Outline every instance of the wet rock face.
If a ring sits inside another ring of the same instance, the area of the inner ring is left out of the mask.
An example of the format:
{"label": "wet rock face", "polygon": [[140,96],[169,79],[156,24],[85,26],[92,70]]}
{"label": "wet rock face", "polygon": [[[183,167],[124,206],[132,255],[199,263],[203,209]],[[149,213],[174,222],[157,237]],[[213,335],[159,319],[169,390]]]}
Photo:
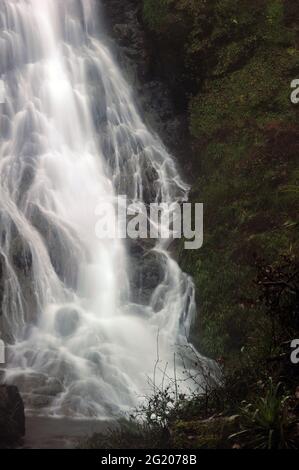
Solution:
{"label": "wet rock face", "polygon": [[67,337],[72,335],[77,329],[79,325],[80,320],[80,316],[78,312],[74,309],[67,308],[63,308],[57,312],[55,320],[55,328],[58,334],[63,337]]}
{"label": "wet rock face", "polygon": [[0,385],[0,442],[1,446],[18,444],[25,434],[25,423],[24,404],[16,386],[12,386]]}
{"label": "wet rock face", "polygon": [[148,159],[144,158],[143,159],[141,164],[141,168],[143,177],[143,200],[145,204],[149,204],[156,201],[158,193],[157,192],[159,175]]}
{"label": "wet rock face", "polygon": [[172,152],[180,159],[181,155],[186,154],[188,125],[185,113],[175,107],[173,97],[168,84],[155,75],[157,55],[157,49],[146,29],[142,19],[142,12],[143,2],[139,0],[102,0],[105,22],[108,26],[108,35],[113,38],[117,46],[117,59],[131,84],[137,97],[137,102],[148,125],[162,137],[163,141]]}
{"label": "wet rock face", "polygon": [[164,278],[164,274],[163,263],[161,259],[161,255],[152,250],[153,246],[152,240],[127,240],[127,246],[128,252],[130,256],[131,274],[130,278],[132,301],[138,303],[145,305],[148,305],[155,290]]}
{"label": "wet rock face", "polygon": [[[77,284],[77,274],[78,270],[77,259],[77,245],[74,246],[75,240],[72,233],[62,226],[57,225],[55,221],[50,219],[40,211],[38,207],[34,207],[31,216],[31,221],[33,225],[38,231],[43,239],[48,251],[53,268],[58,276],[68,287],[75,288]],[[72,244],[70,249],[70,244]]]}
{"label": "wet rock face", "polygon": [[120,52],[122,56],[120,59],[124,59],[124,54],[126,57],[126,65],[130,66],[137,76],[144,79],[148,78],[150,67],[150,62],[149,49],[147,45],[147,39],[142,26],[139,20],[141,13],[142,2],[139,0],[102,0],[105,16],[105,23],[108,24],[109,34],[115,38],[118,45],[121,49]]}
{"label": "wet rock face", "polygon": [[17,385],[18,389],[22,391],[22,395],[26,408],[31,409],[50,407],[54,399],[59,395],[64,392],[64,388],[62,382],[58,377],[60,375],[57,369],[57,378],[54,378],[41,374],[34,373],[24,374],[14,377],[13,383]]}
{"label": "wet rock face", "polygon": [[11,254],[14,266],[24,274],[29,275],[32,265],[32,254],[29,247],[23,241],[20,236],[16,236],[12,243]]}
{"label": "wet rock face", "polygon": [[35,321],[35,316],[36,308],[34,286],[31,281],[33,269],[33,259],[31,246],[26,239],[22,236],[12,218],[4,211],[0,211],[0,271],[0,337],[8,343],[13,342],[14,336],[17,332],[12,330],[11,315],[12,310],[16,311],[21,315],[21,308],[16,306],[17,291],[12,270],[18,279],[19,284],[23,287],[24,311],[24,318],[29,321]]}

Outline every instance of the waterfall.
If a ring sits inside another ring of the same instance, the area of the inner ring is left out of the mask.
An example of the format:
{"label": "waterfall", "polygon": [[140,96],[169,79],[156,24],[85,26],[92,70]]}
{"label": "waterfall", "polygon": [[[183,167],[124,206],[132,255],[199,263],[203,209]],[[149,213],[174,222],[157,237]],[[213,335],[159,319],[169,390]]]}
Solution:
{"label": "waterfall", "polygon": [[187,200],[188,187],[180,178],[174,161],[159,138],[148,129],[137,110],[131,90],[114,60],[101,34],[97,1],[89,0],[0,0],[0,72],[5,88],[5,103],[0,105],[0,280],[1,322],[6,341],[10,343],[4,380],[19,385],[29,412],[50,415],[108,418],[122,410],[131,409],[146,392],[147,378],[152,376],[157,354],[162,367],[168,363],[171,370],[177,345],[187,345],[187,338],[195,307],[193,283],[167,252],[162,239],[145,247],[141,242],[116,239],[98,239],[95,234],[96,208],[100,201],[115,201],[118,195],[126,195],[130,201],[156,202],[161,201],[170,203]]}

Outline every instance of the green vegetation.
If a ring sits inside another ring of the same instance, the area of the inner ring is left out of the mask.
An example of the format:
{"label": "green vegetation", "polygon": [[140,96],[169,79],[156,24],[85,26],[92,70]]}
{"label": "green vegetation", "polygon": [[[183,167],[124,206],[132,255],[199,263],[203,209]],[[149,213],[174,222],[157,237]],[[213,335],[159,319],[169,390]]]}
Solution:
{"label": "green vegetation", "polygon": [[[292,80],[299,77],[299,3],[292,0],[262,0],[256,3],[249,0],[144,0],[144,20],[161,51],[157,66],[176,94],[183,94],[188,115],[192,153],[185,158],[191,162],[193,179],[191,200],[205,203],[205,241],[203,249],[197,252],[181,250],[180,259],[182,267],[194,277],[197,290],[199,313],[193,329],[193,340],[201,352],[219,361],[224,367],[223,395],[228,396],[226,403],[216,405],[216,412],[239,413],[242,400],[254,403],[259,412],[248,410],[247,417],[253,427],[264,428],[270,446],[282,446],[272,434],[271,420],[283,419],[279,410],[275,414],[267,394],[263,403],[256,403],[260,392],[256,384],[261,381],[264,385],[273,376],[273,387],[282,380],[291,396],[299,382],[298,366],[291,366],[289,359],[289,341],[298,336],[299,329],[298,316],[298,218],[299,200],[298,196],[299,106],[292,105],[290,98]],[[253,447],[263,446],[262,442],[250,441]],[[176,64],[172,58],[174,43],[176,48]],[[164,5],[160,11],[156,5]]]}
{"label": "green vegetation", "polygon": [[254,2],[247,0],[212,0],[208,2],[204,0],[144,0],[144,19],[154,38],[163,47],[162,56],[164,70],[173,65],[169,58],[174,42],[180,44],[176,55],[184,58],[177,80],[186,96],[186,105],[188,109],[193,152],[188,158],[192,160],[192,173],[197,175],[192,188],[191,199],[205,202],[205,247],[199,252],[181,252],[181,263],[184,269],[193,275],[197,286],[200,309],[199,319],[194,331],[194,338],[203,353],[213,357],[238,355],[242,347],[262,330],[265,334],[260,344],[267,344],[268,319],[264,307],[260,305],[255,281],[257,260],[272,261],[287,253],[295,258],[298,254],[297,217],[299,204],[297,187],[298,183],[297,158],[299,147],[298,108],[290,103],[290,83],[299,73],[298,28],[299,7],[291,1],[265,0]]}
{"label": "green vegetation", "polygon": [[294,434],[294,428],[297,422],[289,419],[286,404],[289,398],[280,394],[281,383],[274,386],[271,378],[268,389],[264,397],[258,397],[255,403],[246,404],[242,409],[240,418],[242,431],[234,435],[230,436],[230,439],[235,439],[242,438],[247,448],[264,449],[272,450],[275,449],[281,449],[296,448],[296,443],[293,438]]}

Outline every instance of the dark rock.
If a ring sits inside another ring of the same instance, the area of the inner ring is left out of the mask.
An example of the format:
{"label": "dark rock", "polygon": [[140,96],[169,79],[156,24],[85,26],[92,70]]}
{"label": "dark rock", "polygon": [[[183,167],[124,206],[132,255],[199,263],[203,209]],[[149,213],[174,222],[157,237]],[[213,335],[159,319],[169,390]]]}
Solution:
{"label": "dark rock", "polygon": [[13,382],[18,388],[21,391],[22,395],[33,393],[34,393],[34,391],[39,389],[47,385],[48,384],[50,379],[45,375],[44,374],[32,373],[29,373],[25,374],[21,374],[17,376],[14,377]]}
{"label": "dark rock", "polygon": [[138,303],[145,305],[148,305],[155,290],[164,278],[164,274],[163,257],[152,249],[153,247],[153,240],[142,240],[128,240],[127,245],[130,256],[130,263],[131,267],[130,272],[130,281],[132,296],[131,301]]}
{"label": "dark rock", "polygon": [[18,388],[21,392],[23,398],[26,404],[28,401],[26,396],[39,395],[45,395],[53,397],[63,392],[63,386],[60,380],[57,378],[50,377],[43,374],[31,373],[25,374],[14,377],[13,382]]}
{"label": "dark rock", "polygon": [[33,164],[27,163],[25,164],[24,164],[20,170],[21,175],[19,191],[19,203],[21,202],[22,198],[24,195],[29,189],[34,181],[35,177],[35,167]]}
{"label": "dark rock", "polygon": [[[157,72],[157,58],[158,52],[156,46],[153,42],[152,37],[143,23],[142,7],[143,2],[139,0],[102,0],[105,16],[105,20],[108,24],[108,33],[114,40],[117,46],[117,60],[126,74],[129,82],[133,85],[136,101],[149,127],[153,128],[161,137],[166,144],[179,158],[189,152],[188,123],[185,110],[184,112],[174,104],[175,98],[182,95],[182,93],[172,93],[169,81],[169,75],[174,76],[171,72],[166,74],[168,79],[164,80]],[[176,54],[173,61],[176,62]],[[158,69],[162,69],[160,63]]]}
{"label": "dark rock", "polygon": [[76,310],[68,308],[63,308],[57,312],[55,320],[55,329],[59,335],[65,337],[70,336],[75,333],[79,325],[80,319],[79,313]]}
{"label": "dark rock", "polygon": [[23,400],[27,408],[38,408],[40,409],[49,407],[55,398],[57,396],[64,392],[64,388],[61,380],[57,377],[54,378],[43,374],[32,373],[30,374],[25,374],[14,377],[13,382],[18,388],[21,391]]}
{"label": "dark rock", "polygon": [[118,38],[121,44],[125,45],[126,46],[130,46],[131,42],[134,37],[134,27],[133,29],[130,25],[124,24],[116,24],[113,29],[115,34]]}
{"label": "dark rock", "polygon": [[25,436],[25,423],[24,404],[17,388],[18,387],[12,386],[0,385],[0,439],[1,445],[11,445],[16,444]]}
{"label": "dark rock", "polygon": [[32,266],[32,254],[30,248],[21,237],[19,234],[14,239],[11,244],[11,254],[13,261],[14,266],[27,275],[30,271]]}
{"label": "dark rock", "polygon": [[51,378],[48,382],[50,382],[48,384],[42,387],[35,390],[35,394],[42,396],[41,395],[52,397],[61,394],[64,390],[64,389],[60,381],[56,379]]}
{"label": "dark rock", "polygon": [[47,247],[51,262],[54,269],[59,278],[68,286],[72,288],[76,287],[77,283],[78,261],[78,249],[79,243],[74,243],[77,241],[76,236],[69,227],[57,224],[57,221],[49,219],[37,206],[32,208],[31,221],[34,227],[38,230],[44,241]]}
{"label": "dark rock", "polygon": [[[14,222],[7,218],[4,222],[6,223],[7,231],[7,236],[11,239],[9,251],[6,255],[13,268],[22,289],[22,301],[24,308],[24,318],[26,323],[35,322],[37,318],[37,308],[35,287],[32,281],[33,271],[33,254],[31,245],[19,232]],[[13,339],[16,332],[15,331],[11,331],[9,322],[8,322],[4,314],[3,319],[3,338],[5,341],[10,343]],[[5,294],[9,300],[11,297],[11,288],[10,283],[3,283],[1,288],[6,289]],[[5,259],[4,266],[5,278],[7,268],[5,267],[6,261]],[[6,305],[6,316],[10,314]]]}
{"label": "dark rock", "polygon": [[156,201],[157,193],[157,189],[158,185],[157,184],[159,176],[156,170],[148,159],[143,158],[141,165],[141,169],[143,178],[143,200],[147,205]]}
{"label": "dark rock", "polygon": [[26,396],[25,403],[26,401],[26,406],[36,409],[42,409],[50,406],[53,399],[54,398],[46,395],[32,394],[27,397]]}

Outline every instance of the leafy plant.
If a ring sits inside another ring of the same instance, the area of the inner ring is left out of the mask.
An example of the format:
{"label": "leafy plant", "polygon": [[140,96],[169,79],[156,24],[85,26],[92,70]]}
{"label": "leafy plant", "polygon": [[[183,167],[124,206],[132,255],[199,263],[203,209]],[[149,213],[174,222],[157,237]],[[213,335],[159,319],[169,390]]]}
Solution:
{"label": "leafy plant", "polygon": [[296,446],[293,440],[290,436],[295,434],[291,432],[297,421],[291,419],[288,413],[287,404],[289,397],[282,394],[282,383],[274,384],[271,378],[264,397],[259,398],[253,403],[246,403],[241,410],[241,426],[242,430],[238,433],[231,435],[230,439],[238,439],[247,448],[272,450],[277,449],[295,448]]}

